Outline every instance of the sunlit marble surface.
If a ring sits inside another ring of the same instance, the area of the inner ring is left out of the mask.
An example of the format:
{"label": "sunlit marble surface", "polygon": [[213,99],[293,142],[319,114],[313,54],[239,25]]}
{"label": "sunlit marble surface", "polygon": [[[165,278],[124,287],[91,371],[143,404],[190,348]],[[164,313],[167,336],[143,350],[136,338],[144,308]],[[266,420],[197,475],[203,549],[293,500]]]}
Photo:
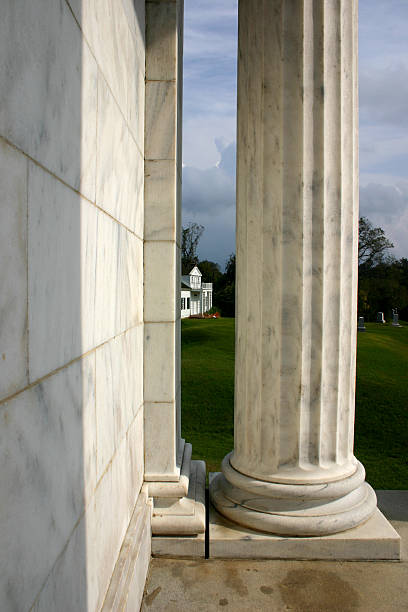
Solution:
{"label": "sunlit marble surface", "polygon": [[[352,476],[358,467],[353,454],[355,389],[358,210],[357,6],[354,2],[253,3],[239,1],[237,176],[237,274],[234,450],[223,465],[224,478],[217,479],[218,492],[213,490],[213,504],[239,523],[273,533],[300,535],[321,535],[348,528],[368,519],[375,509],[375,495],[370,487]],[[271,483],[271,488],[303,487],[306,505],[314,509],[307,519],[294,496],[253,491],[256,484]],[[314,485],[328,486],[352,483],[356,488],[321,505],[313,498]],[[280,497],[285,497],[285,508],[281,509]]]}

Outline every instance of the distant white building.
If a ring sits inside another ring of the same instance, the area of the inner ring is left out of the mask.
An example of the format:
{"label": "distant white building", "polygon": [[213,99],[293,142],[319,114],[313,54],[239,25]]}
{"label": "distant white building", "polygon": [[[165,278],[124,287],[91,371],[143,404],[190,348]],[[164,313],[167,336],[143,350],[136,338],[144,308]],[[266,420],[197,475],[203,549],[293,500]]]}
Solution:
{"label": "distant white building", "polygon": [[184,318],[194,315],[199,315],[209,311],[212,307],[213,291],[213,287],[212,283],[202,283],[202,274],[196,265],[188,275],[183,275],[181,278],[181,317]]}

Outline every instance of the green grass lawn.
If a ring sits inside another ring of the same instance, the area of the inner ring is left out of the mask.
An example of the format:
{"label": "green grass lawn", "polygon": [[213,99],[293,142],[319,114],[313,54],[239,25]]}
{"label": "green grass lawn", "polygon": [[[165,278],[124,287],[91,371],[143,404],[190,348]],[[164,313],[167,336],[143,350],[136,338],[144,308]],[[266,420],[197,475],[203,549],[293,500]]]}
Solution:
{"label": "green grass lawn", "polygon": [[[377,489],[408,489],[408,327],[398,328],[367,323],[367,332],[358,334],[356,420],[355,435],[355,455],[366,465],[367,479]],[[193,457],[206,460],[208,471],[219,471],[221,459],[233,448],[234,353],[234,319],[190,319],[182,321],[182,432],[187,441],[193,443]]]}
{"label": "green grass lawn", "polygon": [[380,325],[373,323],[366,323],[367,332],[358,333],[356,405],[355,432],[355,454],[363,463],[367,472],[367,479],[376,489],[408,489],[408,327],[406,322],[402,328],[394,328],[390,325]]}

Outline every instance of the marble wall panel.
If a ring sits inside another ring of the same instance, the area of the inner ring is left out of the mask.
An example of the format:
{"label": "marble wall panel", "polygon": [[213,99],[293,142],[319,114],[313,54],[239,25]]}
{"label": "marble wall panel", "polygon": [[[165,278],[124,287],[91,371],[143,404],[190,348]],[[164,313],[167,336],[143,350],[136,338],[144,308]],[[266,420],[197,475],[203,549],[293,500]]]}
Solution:
{"label": "marble wall panel", "polygon": [[40,19],[38,2],[21,3],[7,0],[2,6],[2,16],[0,24],[0,55],[2,59],[0,70],[0,133],[73,187],[90,199],[94,199],[95,183],[96,97],[96,64],[86,44],[82,44],[81,33],[65,1],[43,0]]}
{"label": "marble wall panel", "polygon": [[98,216],[97,241],[96,287],[95,304],[95,345],[97,346],[111,338],[115,335],[116,323],[116,297],[117,275],[119,268],[119,240],[120,226],[111,218],[99,211]]}
{"label": "marble wall panel", "polygon": [[131,192],[129,197],[135,208],[134,217],[134,223],[133,230],[136,235],[142,239],[144,236],[144,172],[143,155],[138,158],[138,163],[134,169],[135,173],[135,185],[136,193]]}
{"label": "marble wall panel", "polygon": [[[179,186],[181,190],[182,170],[182,127],[183,105],[183,86],[182,81],[179,80],[177,83],[177,110],[176,108],[177,116],[177,129],[176,148],[176,152],[177,168],[179,172],[180,183]],[[180,58],[181,63],[183,58]],[[181,198],[181,192],[180,195]]]}
{"label": "marble wall panel", "polygon": [[[143,0],[123,0],[119,3],[113,4],[107,0],[68,0],[73,12],[81,25],[106,81],[127,121],[140,150],[143,155],[144,133],[144,84],[145,62],[145,4]],[[114,18],[109,18],[109,11],[115,12]],[[107,35],[109,39],[104,40]]]}
{"label": "marble wall panel", "polygon": [[143,438],[144,434],[143,415],[143,409],[140,407],[125,436],[118,447],[117,452],[112,463],[112,480],[115,499],[120,497],[123,510],[123,514],[127,516],[127,524],[130,521],[137,498],[143,483],[144,462],[143,449]]}
{"label": "marble wall panel", "polygon": [[180,247],[181,245],[181,239],[182,217],[182,180],[181,171],[182,173],[181,167],[177,166],[177,181],[176,198],[177,202],[176,209],[176,239]]}
{"label": "marble wall panel", "polygon": [[139,410],[143,403],[143,325],[141,324],[125,332],[123,339],[123,345],[122,358],[124,362],[124,367],[123,383],[125,398],[125,403],[130,409],[129,416],[121,421],[117,423],[115,430],[115,438],[117,442],[121,440],[131,420]]}
{"label": "marble wall panel", "polygon": [[[91,519],[91,513],[86,513],[74,531],[66,548],[55,564],[33,608],[33,612],[48,612],[52,610],[65,611],[68,601],[71,609],[77,612],[85,612],[100,609],[98,602],[102,600],[104,588],[97,580],[98,568],[95,563],[101,558],[98,552],[98,544],[104,538],[98,537],[95,541],[87,528],[87,522]],[[139,552],[129,593],[128,603],[128,609],[134,611],[139,609],[144,586],[145,577],[150,560],[150,544],[151,536],[149,511],[145,511],[139,513],[142,524],[139,533],[140,539],[137,543]],[[143,509],[144,502],[139,498],[138,502]],[[140,600],[137,604],[137,594],[140,588]],[[103,564],[103,572],[107,574]],[[85,580],[87,576],[92,579]],[[95,516],[94,510],[92,516]]]}
{"label": "marble wall panel", "polygon": [[98,130],[97,149],[98,161],[97,168],[96,203],[132,231],[138,230],[139,236],[143,236],[142,222],[143,208],[143,157],[129,131],[127,124],[102,76],[100,76],[98,83]]}
{"label": "marble wall panel", "polygon": [[[99,483],[94,497],[86,512],[88,570],[87,579],[89,593],[93,596],[89,610],[99,610],[105,596],[113,571],[137,498],[142,480],[143,460],[141,453],[143,448],[140,444],[143,435],[142,418],[143,411],[139,411],[132,426],[136,432],[129,431],[129,439],[137,444],[138,458],[140,463],[132,466],[129,460],[129,444],[125,438],[122,443]],[[132,483],[137,487],[131,492]],[[131,477],[131,469],[133,469],[134,481]]]}
{"label": "marble wall panel", "polygon": [[177,91],[175,82],[165,81],[147,81],[145,93],[146,98],[145,107],[150,111],[146,113],[145,124],[145,157],[147,160],[176,159],[176,129],[175,131],[176,119]]}
{"label": "marble wall panel", "polygon": [[130,510],[134,507],[139,492],[142,486],[144,477],[144,409],[142,405],[138,411],[133,422],[128,431],[126,437],[126,446],[125,465],[127,469],[127,479],[129,484],[128,491],[128,506]]}
{"label": "marble wall panel", "polygon": [[145,479],[150,480],[159,475],[159,480],[164,480],[166,475],[170,476],[175,474],[177,445],[176,444],[177,429],[176,418],[175,402],[165,403],[157,403],[145,402],[144,411],[145,464]]}
{"label": "marble wall panel", "polygon": [[93,325],[95,284],[97,209],[41,168],[30,162],[28,188],[28,288],[29,310],[29,376],[31,382],[60,367],[92,348],[94,343]]}
{"label": "marble wall panel", "polygon": [[25,386],[28,381],[27,326],[27,165],[27,159],[0,140],[0,204],[2,219],[0,226],[1,261],[0,272],[0,398],[7,397]]}
{"label": "marble wall panel", "polygon": [[148,25],[146,33],[146,79],[157,81],[174,80],[176,72],[177,60],[177,24],[176,3],[163,2],[159,3],[153,2],[146,2],[146,21]]}
{"label": "marble wall panel", "polygon": [[2,609],[29,609],[44,580],[67,542],[72,530],[84,507],[84,500],[91,497],[96,481],[94,422],[95,399],[94,392],[94,355],[89,355],[3,404],[0,411],[1,426],[0,433],[0,489],[3,502],[0,506],[0,529],[2,554],[0,558],[0,588]]}
{"label": "marble wall panel", "polygon": [[119,334],[142,321],[143,301],[143,246],[142,241],[101,211],[98,212],[97,263],[95,309],[95,344],[98,345]]}
{"label": "marble wall panel", "polygon": [[96,417],[98,450],[97,455],[97,477],[100,478],[115,451],[121,443],[129,427],[143,403],[143,333],[142,324],[131,329],[98,348],[96,352]]}
{"label": "marble wall panel", "polygon": [[129,32],[129,56],[127,66],[128,70],[127,103],[127,112],[126,116],[129,128],[133,135],[138,147],[142,154],[144,153],[144,116],[145,94],[145,62],[144,47],[139,32],[139,27],[136,26],[137,34]]}
{"label": "marble wall panel", "polygon": [[86,514],[74,530],[66,548],[58,558],[51,571],[32,608],[32,612],[48,612],[52,610],[65,610],[68,602],[71,610],[78,612],[85,612],[95,610],[95,606],[91,607],[97,599],[96,594],[91,592],[89,583],[87,579],[87,566],[88,560],[87,545]]}
{"label": "marble wall panel", "polygon": [[132,612],[139,609],[142,601],[146,578],[148,573],[151,555],[151,529],[150,520],[147,520],[140,538],[140,545],[136,563],[136,568],[132,575],[132,579],[129,586],[129,590],[126,603],[126,612]]}
{"label": "marble wall panel", "polygon": [[113,2],[109,0],[72,0],[71,5],[74,13],[79,22],[85,37],[107,82],[112,91],[116,101],[121,109],[123,114],[126,115],[127,88],[127,68],[129,40],[129,26],[122,2]]}
{"label": "marble wall panel", "polygon": [[90,600],[88,605],[90,610],[99,610],[103,602],[126,529],[127,525],[127,514],[124,508],[124,495],[115,498],[115,489],[112,474],[112,465],[109,466],[96,490],[95,495],[87,509],[85,516],[86,524],[88,570],[86,580]]}
{"label": "marble wall panel", "polygon": [[178,17],[177,25],[178,24],[177,72],[177,154],[176,152],[177,165],[181,182],[182,168],[182,132],[183,100],[183,51],[184,29],[184,1],[177,3]]}
{"label": "marble wall panel", "polygon": [[176,240],[177,236],[176,227],[177,218],[176,201],[176,171],[173,160],[154,160],[145,162],[145,202],[144,225],[144,236],[145,240]]}
{"label": "marble wall panel", "polygon": [[138,324],[143,320],[143,241],[120,226],[119,231],[119,267],[117,273],[116,296],[116,333],[120,333],[125,330]]}
{"label": "marble wall panel", "polygon": [[145,242],[144,249],[144,277],[145,281],[144,288],[144,295],[145,321],[174,321],[178,313],[176,313],[176,304],[178,300],[176,296],[176,264],[177,248],[174,242],[168,242],[155,241],[151,242]]}
{"label": "marble wall panel", "polygon": [[177,457],[182,459],[184,448],[184,439],[182,438],[181,423],[181,385],[179,385],[176,390],[176,428],[177,450]]}
{"label": "marble wall panel", "polygon": [[145,323],[144,330],[144,358],[145,362],[144,373],[144,399],[148,402],[169,402],[174,401],[175,397],[175,334],[174,323]]}
{"label": "marble wall panel", "polygon": [[175,381],[176,391],[181,385],[181,320],[180,315],[176,321],[175,328],[176,340],[175,345],[176,343],[175,358]]}
{"label": "marble wall panel", "polygon": [[137,42],[137,47],[138,53],[144,55],[145,39],[145,0],[121,0],[122,4],[128,23],[130,31]]}

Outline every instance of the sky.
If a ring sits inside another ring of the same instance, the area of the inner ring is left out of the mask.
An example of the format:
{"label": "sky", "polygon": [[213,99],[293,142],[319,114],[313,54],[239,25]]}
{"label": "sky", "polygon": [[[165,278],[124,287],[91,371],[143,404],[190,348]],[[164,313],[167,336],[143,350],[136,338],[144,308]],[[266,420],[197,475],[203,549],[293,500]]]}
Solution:
{"label": "sky", "polygon": [[[235,189],[236,111],[237,0],[185,0],[183,127],[183,225],[193,221],[206,227],[199,245],[199,258],[218,262],[222,269],[230,254],[235,252]],[[408,0],[359,0],[360,154],[360,215],[366,216],[376,226],[382,227],[394,246],[391,252],[397,258],[408,256]]]}

